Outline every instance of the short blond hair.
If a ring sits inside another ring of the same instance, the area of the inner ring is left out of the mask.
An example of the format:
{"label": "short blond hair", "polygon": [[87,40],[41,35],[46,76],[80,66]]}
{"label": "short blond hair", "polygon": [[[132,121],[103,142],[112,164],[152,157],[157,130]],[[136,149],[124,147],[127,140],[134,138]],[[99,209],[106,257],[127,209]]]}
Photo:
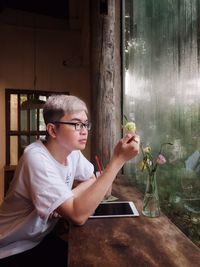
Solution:
{"label": "short blond hair", "polygon": [[43,113],[44,121],[46,125],[51,122],[58,121],[66,114],[70,114],[79,112],[84,111],[88,114],[88,110],[86,105],[84,101],[79,98],[75,96],[69,95],[53,95],[49,97],[44,105],[43,109]]}

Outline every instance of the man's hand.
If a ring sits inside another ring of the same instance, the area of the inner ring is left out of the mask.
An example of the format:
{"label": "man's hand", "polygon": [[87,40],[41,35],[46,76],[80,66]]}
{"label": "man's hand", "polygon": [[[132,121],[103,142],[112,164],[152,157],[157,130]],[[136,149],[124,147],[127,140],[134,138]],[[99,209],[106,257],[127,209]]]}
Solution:
{"label": "man's hand", "polygon": [[139,152],[140,144],[140,139],[138,135],[134,134],[127,134],[119,141],[114,150],[114,154],[113,157],[116,158],[116,157],[122,161],[124,163],[129,160],[136,156]]}

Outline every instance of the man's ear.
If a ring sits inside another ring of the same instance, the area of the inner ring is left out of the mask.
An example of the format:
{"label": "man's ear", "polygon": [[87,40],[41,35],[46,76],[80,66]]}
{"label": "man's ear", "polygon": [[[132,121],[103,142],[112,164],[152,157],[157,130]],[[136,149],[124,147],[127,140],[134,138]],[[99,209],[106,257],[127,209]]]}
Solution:
{"label": "man's ear", "polygon": [[56,138],[56,128],[55,124],[49,123],[48,123],[46,127],[46,129],[50,137],[51,136],[52,138]]}

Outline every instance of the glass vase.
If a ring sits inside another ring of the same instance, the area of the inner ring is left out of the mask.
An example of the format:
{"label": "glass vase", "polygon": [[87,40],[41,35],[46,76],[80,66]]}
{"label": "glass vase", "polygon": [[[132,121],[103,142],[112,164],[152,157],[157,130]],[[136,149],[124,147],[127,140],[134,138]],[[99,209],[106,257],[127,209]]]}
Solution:
{"label": "glass vase", "polygon": [[148,175],[147,177],[146,188],[144,197],[143,201],[142,214],[145,216],[155,218],[153,217],[158,217],[160,214],[160,208],[158,192],[157,187],[156,174],[155,172],[153,173]]}

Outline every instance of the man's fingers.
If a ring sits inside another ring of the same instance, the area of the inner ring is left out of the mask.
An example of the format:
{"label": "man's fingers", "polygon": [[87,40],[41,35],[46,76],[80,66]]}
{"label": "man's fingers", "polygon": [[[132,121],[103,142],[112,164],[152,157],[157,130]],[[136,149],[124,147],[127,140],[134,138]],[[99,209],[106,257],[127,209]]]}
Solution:
{"label": "man's fingers", "polygon": [[127,144],[133,141],[137,143],[139,143],[139,136],[137,135],[128,134],[124,136],[126,137],[123,138],[124,143],[128,143]]}
{"label": "man's fingers", "polygon": [[138,135],[136,135],[133,137],[133,141],[137,143],[141,142],[140,141],[140,139]]}
{"label": "man's fingers", "polygon": [[128,143],[130,139],[131,140],[133,137],[133,135],[131,134],[126,134],[123,138],[123,140],[122,138],[123,143]]}

